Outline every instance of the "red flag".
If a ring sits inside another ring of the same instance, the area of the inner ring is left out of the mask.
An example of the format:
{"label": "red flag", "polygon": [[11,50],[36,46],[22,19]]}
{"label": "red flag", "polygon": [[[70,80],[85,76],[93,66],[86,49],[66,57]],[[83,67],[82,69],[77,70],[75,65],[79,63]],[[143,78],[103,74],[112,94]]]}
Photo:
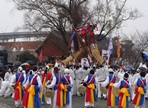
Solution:
{"label": "red flag", "polygon": [[117,45],[117,56],[119,60],[120,57],[120,41],[118,36]]}
{"label": "red flag", "polygon": [[41,48],[39,57],[39,61],[41,64],[43,57],[42,50]]}

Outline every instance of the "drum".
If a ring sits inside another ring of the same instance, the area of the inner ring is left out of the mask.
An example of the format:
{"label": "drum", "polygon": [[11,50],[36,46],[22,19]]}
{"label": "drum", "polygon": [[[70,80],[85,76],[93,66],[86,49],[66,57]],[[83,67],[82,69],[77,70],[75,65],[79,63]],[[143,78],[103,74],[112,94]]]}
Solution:
{"label": "drum", "polygon": [[112,90],[113,95],[117,97],[119,96],[120,89],[115,87],[113,87]]}
{"label": "drum", "polygon": [[107,94],[107,91],[105,87],[100,86],[100,90],[102,94]]}
{"label": "drum", "polygon": [[50,98],[51,98],[55,95],[54,94],[53,90],[49,89],[46,89],[44,92],[45,97]]}
{"label": "drum", "polygon": [[78,88],[78,91],[80,94],[84,94],[86,90],[86,89],[87,88],[82,85],[81,84]]}

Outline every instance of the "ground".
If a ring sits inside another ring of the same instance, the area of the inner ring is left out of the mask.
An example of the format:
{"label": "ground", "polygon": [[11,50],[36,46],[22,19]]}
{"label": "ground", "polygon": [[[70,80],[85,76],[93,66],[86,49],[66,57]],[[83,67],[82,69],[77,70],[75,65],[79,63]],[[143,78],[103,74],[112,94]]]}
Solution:
{"label": "ground", "polygon": [[[12,98],[8,97],[9,98],[0,97],[0,108],[11,108],[15,108],[14,104],[14,100]],[[73,108],[84,108],[84,96],[73,96]],[[106,104],[107,102],[107,101],[103,99],[99,99],[96,103],[95,101],[95,108],[107,108]],[[52,106],[46,105],[42,105],[42,107],[40,108],[52,108]],[[130,107],[128,108],[134,108],[134,106],[129,102],[130,103]],[[146,100],[146,104],[148,107],[148,100]],[[2,104],[5,104],[7,104],[3,106],[5,107],[2,107]],[[7,107],[6,105],[8,105],[12,107]],[[21,106],[20,108],[22,108]]]}

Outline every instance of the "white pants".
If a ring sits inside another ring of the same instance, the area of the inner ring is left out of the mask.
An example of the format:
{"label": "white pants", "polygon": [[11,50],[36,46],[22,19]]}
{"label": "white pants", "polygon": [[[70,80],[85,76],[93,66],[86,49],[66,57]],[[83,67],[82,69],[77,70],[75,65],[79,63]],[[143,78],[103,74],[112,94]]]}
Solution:
{"label": "white pants", "polygon": [[73,80],[73,95],[77,95],[77,87],[76,80]]}
{"label": "white pants", "polygon": [[[100,90],[100,86],[101,82],[98,82],[97,86],[98,84],[97,88],[98,98],[101,98],[101,94],[102,94]],[[106,98],[108,96],[105,94],[103,94],[103,97]]]}
{"label": "white pants", "polygon": [[9,96],[13,93],[10,89],[11,88],[8,88],[5,93],[4,97],[8,97]]}
{"label": "white pants", "polygon": [[80,95],[79,91],[78,93],[78,88],[80,85],[80,80],[78,79],[77,78],[75,82],[76,84],[76,89],[75,87],[76,91],[76,93],[79,97]]}
{"label": "white pants", "polygon": [[2,81],[1,85],[0,94],[0,95],[4,95],[5,90],[6,90],[9,85],[9,81]]}

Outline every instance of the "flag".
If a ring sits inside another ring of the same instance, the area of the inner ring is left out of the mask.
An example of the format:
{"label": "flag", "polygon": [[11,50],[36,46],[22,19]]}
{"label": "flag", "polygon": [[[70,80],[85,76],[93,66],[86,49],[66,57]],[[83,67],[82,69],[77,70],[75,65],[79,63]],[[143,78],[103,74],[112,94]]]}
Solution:
{"label": "flag", "polygon": [[112,36],[110,36],[108,49],[109,55],[110,56],[112,54],[113,50],[113,45],[112,40]]}
{"label": "flag", "polygon": [[42,50],[41,48],[39,57],[39,61],[41,64],[43,57]]}
{"label": "flag", "polygon": [[117,57],[119,60],[120,56],[120,40],[118,36],[117,45]]}

